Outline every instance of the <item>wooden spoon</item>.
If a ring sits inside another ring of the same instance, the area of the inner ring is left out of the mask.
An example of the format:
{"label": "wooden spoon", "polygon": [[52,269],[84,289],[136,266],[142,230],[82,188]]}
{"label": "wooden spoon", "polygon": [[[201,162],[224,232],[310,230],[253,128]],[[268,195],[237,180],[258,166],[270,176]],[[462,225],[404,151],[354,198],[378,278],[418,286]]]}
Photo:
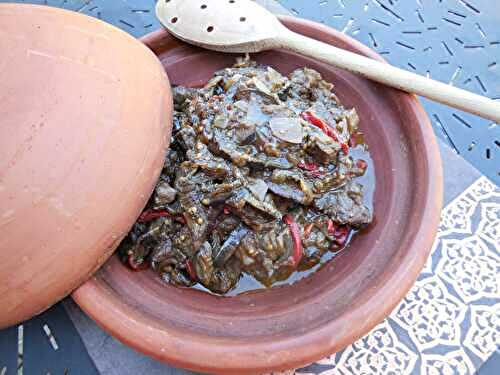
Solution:
{"label": "wooden spoon", "polygon": [[500,123],[500,104],[488,98],[385,64],[307,37],[293,32],[281,24],[274,14],[250,0],[158,0],[156,8],[156,13],[162,24],[174,35],[185,42],[216,51],[238,53],[257,52],[269,49],[281,48],[290,50],[342,68],[370,79],[407,92],[417,94],[433,100],[483,117]]}

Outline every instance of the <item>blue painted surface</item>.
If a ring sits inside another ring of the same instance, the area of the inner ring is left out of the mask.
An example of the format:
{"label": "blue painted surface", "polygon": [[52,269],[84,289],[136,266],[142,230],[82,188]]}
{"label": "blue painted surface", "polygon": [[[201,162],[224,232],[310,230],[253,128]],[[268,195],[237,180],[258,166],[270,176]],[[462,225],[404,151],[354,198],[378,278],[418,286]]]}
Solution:
{"label": "blue painted surface", "polygon": [[17,367],[17,357],[18,347],[17,349],[18,341],[18,327],[12,327],[7,329],[0,331],[0,375],[5,369],[5,375],[15,374]]}
{"label": "blue painted surface", "polygon": [[497,350],[483,366],[479,369],[478,374],[481,375],[498,375],[500,372],[500,346]]}
{"label": "blue painted surface", "polygon": [[[62,304],[57,304],[49,310],[23,324],[22,334],[20,334],[19,327],[13,327],[0,331],[0,375],[44,375],[48,374],[55,375],[70,375],[74,374],[89,375],[98,375],[98,372],[84,345],[82,340],[75,327],[71,321]],[[18,366],[22,368],[22,372],[18,372]],[[22,344],[18,345],[21,338]],[[50,340],[51,335],[54,341]]]}

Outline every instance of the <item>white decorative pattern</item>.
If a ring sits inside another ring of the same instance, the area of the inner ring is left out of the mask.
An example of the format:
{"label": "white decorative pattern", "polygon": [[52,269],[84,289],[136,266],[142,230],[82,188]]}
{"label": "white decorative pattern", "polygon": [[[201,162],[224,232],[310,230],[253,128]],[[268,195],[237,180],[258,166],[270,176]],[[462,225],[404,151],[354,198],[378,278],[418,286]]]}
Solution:
{"label": "white decorative pattern", "polygon": [[459,198],[464,198],[462,197],[468,196],[475,201],[479,201],[487,199],[496,197],[500,197],[500,192],[497,186],[490,181],[490,180],[485,177],[481,177],[466,190]]}
{"label": "white decorative pattern", "polygon": [[460,301],[448,293],[447,289],[443,282],[436,276],[417,281],[405,298],[396,309],[391,317],[407,331],[415,344],[421,351],[441,344],[446,345],[454,345],[458,346],[460,343],[460,324],[464,319],[466,311],[466,306]]}
{"label": "white decorative pattern", "polygon": [[468,234],[471,233],[471,217],[477,206],[477,202],[461,195],[461,199],[457,199],[449,205],[443,209],[439,229],[440,235],[445,235],[451,232],[455,232]]}
{"label": "white decorative pattern", "polygon": [[446,353],[445,355],[438,355],[430,354],[422,356],[422,362],[421,375],[471,375],[475,373],[475,369],[470,359],[462,349],[460,349],[455,351]]}
{"label": "white decorative pattern", "polygon": [[478,235],[488,241],[493,245],[496,250],[497,256],[500,251],[500,207],[498,204],[490,203],[481,203],[481,219],[477,231]]}
{"label": "white decorative pattern", "polygon": [[483,360],[487,360],[492,353],[496,350],[496,346],[500,344],[500,303],[493,306],[471,306],[471,318],[472,324],[464,340],[464,346],[471,350],[475,354]]}
{"label": "white decorative pattern", "polygon": [[492,251],[488,247],[484,241],[478,236],[472,236],[462,240],[446,239],[442,241],[442,256],[437,265],[436,272],[441,278],[451,284],[463,301],[467,303],[483,298],[494,298],[499,296],[500,290],[500,258]]}
{"label": "white decorative pattern", "polygon": [[[500,190],[483,176],[475,182],[443,210],[438,234],[429,258],[419,278],[405,298],[387,319],[376,327],[366,336],[339,353],[317,362],[314,367],[298,370],[294,375],[305,375],[311,372],[318,375],[385,374],[458,375],[474,374],[476,370],[495,350],[500,342]],[[391,327],[390,320],[395,322]]]}
{"label": "white decorative pattern", "polygon": [[[414,367],[417,359],[417,355],[399,341],[397,336],[389,324],[387,320],[379,325],[366,336],[354,343],[343,352],[341,357],[336,366],[338,373],[349,374],[410,374]],[[327,375],[326,371],[321,375]]]}

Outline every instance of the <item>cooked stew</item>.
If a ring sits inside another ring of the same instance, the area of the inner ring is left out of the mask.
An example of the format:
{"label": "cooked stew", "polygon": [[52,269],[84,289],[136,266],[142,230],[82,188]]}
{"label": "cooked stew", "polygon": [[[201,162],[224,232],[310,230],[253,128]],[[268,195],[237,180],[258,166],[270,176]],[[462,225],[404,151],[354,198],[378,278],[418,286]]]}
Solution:
{"label": "cooked stew", "polygon": [[[363,197],[363,187],[358,181],[367,171],[369,155],[358,125],[359,119],[355,109],[345,109],[332,91],[332,84],[324,81],[319,73],[308,68],[296,69],[287,78],[271,67],[258,65],[247,58],[239,60],[233,67],[217,72],[203,88],[174,87],[174,118],[172,140],[159,181],[147,206],[119,248],[119,254],[125,263],[134,270],[152,268],[168,283],[189,287],[198,284],[217,294],[224,294],[234,289],[243,275],[251,277],[266,287],[287,279],[295,272],[313,268],[325,259],[325,254],[335,254],[344,248],[353,234],[372,222],[372,214]],[[353,155],[365,155],[359,159]]]}

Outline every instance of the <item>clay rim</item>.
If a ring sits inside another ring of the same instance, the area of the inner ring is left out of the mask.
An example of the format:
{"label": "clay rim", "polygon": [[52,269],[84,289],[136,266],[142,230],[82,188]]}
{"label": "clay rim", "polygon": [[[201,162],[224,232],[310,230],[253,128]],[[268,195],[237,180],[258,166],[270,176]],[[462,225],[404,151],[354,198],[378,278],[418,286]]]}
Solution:
{"label": "clay rim", "polygon": [[[118,298],[111,288],[94,277],[73,293],[72,297],[81,308],[105,330],[124,343],[154,358],[196,371],[224,373],[261,373],[266,371],[300,367],[344,348],[366,334],[386,317],[405,296],[417,278],[428,257],[437,231],[442,204],[443,181],[440,154],[435,136],[427,115],[415,95],[400,93],[401,98],[406,98],[417,122],[420,126],[427,163],[428,184],[423,192],[425,196],[422,218],[411,246],[394,273],[387,275],[388,271],[381,272],[390,288],[379,289],[369,298],[352,307],[348,315],[344,314],[324,325],[299,336],[282,338],[269,342],[214,338],[174,329],[165,332],[157,322],[141,314]],[[354,46],[367,56],[380,61],[384,61],[378,54],[359,42],[331,28],[311,21],[281,15],[282,22],[321,31]],[[147,45],[151,45],[169,34],[164,30],[158,30],[141,39]],[[252,362],[242,363],[241,356],[248,358],[258,352],[269,354],[264,362],[259,355]],[[169,353],[170,347],[175,347],[178,354]],[[373,311],[367,317],[366,311]]]}

